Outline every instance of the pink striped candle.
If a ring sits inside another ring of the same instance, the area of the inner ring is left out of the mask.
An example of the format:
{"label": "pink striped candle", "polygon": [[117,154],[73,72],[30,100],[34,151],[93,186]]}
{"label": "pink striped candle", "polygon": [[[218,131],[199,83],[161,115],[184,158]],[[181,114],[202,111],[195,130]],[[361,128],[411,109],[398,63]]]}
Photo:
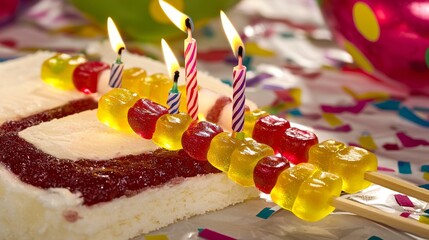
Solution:
{"label": "pink striped candle", "polygon": [[187,109],[188,113],[194,120],[198,120],[198,92],[197,69],[196,65],[197,51],[197,43],[195,39],[190,37],[185,40],[185,49],[184,53],[185,59],[185,71],[186,83],[187,105]]}
{"label": "pink striped candle", "polygon": [[194,120],[198,120],[198,92],[197,69],[196,63],[197,53],[197,45],[196,41],[192,36],[192,32],[194,28],[192,20],[186,15],[181,12],[163,0],[159,0],[159,3],[164,12],[175,25],[184,32],[188,34],[188,38],[184,42],[185,71],[186,90],[187,100],[187,112]]}

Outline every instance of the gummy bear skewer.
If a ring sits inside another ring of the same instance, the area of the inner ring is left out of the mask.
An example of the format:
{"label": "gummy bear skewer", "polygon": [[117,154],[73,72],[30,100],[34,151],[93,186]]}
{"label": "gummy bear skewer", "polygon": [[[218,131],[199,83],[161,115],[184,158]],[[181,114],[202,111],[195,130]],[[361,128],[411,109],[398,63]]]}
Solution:
{"label": "gummy bear skewer", "polygon": [[418,198],[427,202],[429,202],[429,191],[418,187],[408,182],[377,172],[377,159],[374,154],[364,149],[350,146],[346,147],[343,143],[333,140],[328,140],[310,147],[308,162],[315,164],[325,171],[331,172],[341,176],[343,179],[343,191],[350,193],[355,193],[369,186],[372,182],[393,190]]}

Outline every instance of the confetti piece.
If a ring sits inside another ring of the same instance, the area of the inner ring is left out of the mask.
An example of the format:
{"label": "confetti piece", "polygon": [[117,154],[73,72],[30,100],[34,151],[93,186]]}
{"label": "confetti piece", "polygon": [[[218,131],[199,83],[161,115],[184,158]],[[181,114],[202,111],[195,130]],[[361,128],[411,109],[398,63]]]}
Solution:
{"label": "confetti piece", "polygon": [[339,127],[331,128],[323,126],[317,125],[313,127],[316,129],[328,131],[335,132],[351,132],[352,130],[351,126],[348,124],[344,125]]}
{"label": "confetti piece", "polygon": [[367,103],[366,101],[358,101],[355,105],[351,106],[336,106],[322,105],[320,106],[322,110],[323,111],[327,113],[339,113],[348,112],[357,114],[363,110]]}
{"label": "confetti piece", "polygon": [[248,78],[246,81],[246,86],[251,87],[252,87],[258,84],[263,81],[263,80],[268,79],[273,77],[273,75],[266,73],[261,73],[252,78]]}
{"label": "confetti piece", "polygon": [[279,85],[271,84],[264,84],[262,87],[262,89],[267,90],[277,91],[280,90],[284,90],[284,87]]}
{"label": "confetti piece", "polygon": [[429,127],[429,121],[421,118],[410,109],[407,107],[404,106],[399,109],[399,116],[416,124],[420,126],[427,127]]}
{"label": "confetti piece", "polygon": [[202,31],[204,36],[211,38],[214,36],[215,36],[215,32],[213,28],[210,26],[207,26],[203,27]]}
{"label": "confetti piece", "polygon": [[292,32],[284,32],[280,34],[281,37],[286,38],[294,38],[295,36],[296,35]]}
{"label": "confetti piece", "polygon": [[411,214],[412,213],[406,212],[402,212],[400,215],[401,217],[408,218]]}
{"label": "confetti piece", "polygon": [[377,169],[378,171],[389,172],[395,172],[395,170],[390,168],[385,167],[381,167],[379,165]]}
{"label": "confetti piece", "polygon": [[429,181],[429,172],[424,172],[423,177],[426,181]]}
{"label": "confetti piece", "polygon": [[371,236],[371,237],[367,239],[369,240],[383,240],[383,239],[377,236]]}
{"label": "confetti piece", "polygon": [[212,61],[222,61],[230,54],[230,50],[228,49],[216,49],[212,50],[204,52],[198,52],[198,58],[199,60],[211,62]]}
{"label": "confetti piece", "polygon": [[15,40],[11,39],[1,39],[0,41],[0,45],[2,45],[9,48],[16,48],[17,46],[17,42]]}
{"label": "confetti piece", "polygon": [[429,184],[422,184],[424,185],[420,185],[419,187],[429,190]]}
{"label": "confetti piece", "polygon": [[263,219],[267,219],[275,213],[281,209],[281,207],[277,206],[273,206],[275,207],[269,208],[267,207],[260,211],[256,216]]}
{"label": "confetti piece", "polygon": [[384,110],[388,110],[395,111],[399,110],[401,102],[402,101],[396,100],[388,100],[381,102],[373,103],[373,105],[379,109]]}
{"label": "confetti piece", "polygon": [[348,142],[350,143],[346,143],[350,146],[362,148],[363,147],[358,144],[353,142]]}
{"label": "confetti piece", "polygon": [[390,97],[389,93],[383,92],[367,92],[359,94],[358,94],[350,88],[349,88],[345,86],[344,85],[343,90],[357,100],[369,100],[374,101],[372,100],[377,100],[379,101],[388,99]]}
{"label": "confetti piece", "polygon": [[418,221],[426,224],[429,224],[429,215],[422,215],[420,216]]}
{"label": "confetti piece", "polygon": [[359,144],[364,148],[368,150],[373,151],[377,149],[377,146],[374,141],[372,137],[369,133],[365,132],[359,138]]}
{"label": "confetti piece", "polygon": [[325,121],[329,123],[329,125],[333,127],[337,127],[343,125],[343,122],[337,117],[333,114],[331,113],[323,113],[322,116]]}
{"label": "confetti piece", "polygon": [[414,207],[414,205],[411,200],[410,200],[408,196],[400,194],[396,194],[394,195],[395,199],[400,206],[407,207]]}
{"label": "confetti piece", "polygon": [[429,172],[429,165],[422,165],[421,167],[421,171],[424,172]]}
{"label": "confetti piece", "polygon": [[143,239],[148,240],[168,240],[168,239],[167,235],[147,235],[143,237],[145,238]]}
{"label": "confetti piece", "polygon": [[248,54],[250,56],[258,56],[267,57],[271,57],[275,56],[275,52],[272,51],[268,49],[260,47],[257,43],[253,42],[248,42],[246,43],[245,44],[246,54]]}
{"label": "confetti piece", "polygon": [[17,58],[18,57],[10,57],[6,58],[0,58],[0,62],[3,62]]}
{"label": "confetti piece", "polygon": [[425,140],[421,139],[413,138],[405,133],[403,132],[399,132],[396,134],[399,139],[404,147],[416,147],[421,145],[424,146],[429,146],[429,142]]}
{"label": "confetti piece", "polygon": [[383,148],[386,150],[400,150],[400,147],[395,143],[387,143],[383,145]]}
{"label": "confetti piece", "polygon": [[425,210],[424,212],[429,214],[429,209]]}
{"label": "confetti piece", "polygon": [[228,85],[232,87],[232,81],[229,79],[222,79],[221,82]]}
{"label": "confetti piece", "polygon": [[198,236],[203,238],[207,240],[235,240],[237,239],[221,234],[206,228],[201,231],[200,231]]}
{"label": "confetti piece", "polygon": [[293,116],[302,117],[303,115],[299,109],[297,108],[293,109],[292,109],[288,111],[289,114]]}
{"label": "confetti piece", "polygon": [[411,168],[410,162],[400,161],[398,161],[398,165],[399,173],[404,174],[410,174],[412,173]]}

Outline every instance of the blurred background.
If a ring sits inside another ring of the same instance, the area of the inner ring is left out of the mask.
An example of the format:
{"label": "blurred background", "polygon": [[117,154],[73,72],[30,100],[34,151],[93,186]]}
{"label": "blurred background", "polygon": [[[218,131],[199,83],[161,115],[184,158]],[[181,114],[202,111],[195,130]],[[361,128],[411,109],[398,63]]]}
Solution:
{"label": "blurred background", "polygon": [[[379,171],[411,181],[425,188],[429,188],[429,52],[429,0],[220,0],[212,1],[190,0],[167,1],[191,17],[197,28],[193,35],[198,41],[198,71],[205,71],[217,77],[227,84],[231,84],[231,71],[236,62],[222,29],[218,15],[224,9],[245,42],[246,54],[244,62],[248,69],[246,96],[267,111],[315,130],[321,140],[332,138],[356,146],[360,146],[376,153],[379,158]],[[90,45],[107,40],[106,19],[109,15],[114,19],[126,43],[128,52],[160,59],[160,38],[167,38],[177,56],[181,56],[186,35],[170,22],[160,8],[157,0],[0,0],[0,61],[5,61],[41,50],[57,51],[71,53],[85,53]],[[307,239],[331,239],[336,236],[352,239],[408,239],[409,236],[357,218],[349,220],[356,226],[368,225],[368,228],[351,228],[351,224],[333,226],[329,219],[312,226],[316,233],[312,235],[306,230],[308,226],[300,222],[287,222],[301,231]],[[396,194],[376,187],[350,198],[400,215],[406,211],[408,217],[416,219],[429,219],[427,204],[411,198],[414,207],[401,206],[389,197]],[[260,226],[249,225],[243,234],[251,232],[261,240],[265,230]],[[283,237],[288,234],[283,227],[269,234]],[[274,226],[284,225],[286,220],[278,217],[270,222]],[[171,227],[164,231],[177,232],[178,228]],[[223,228],[226,233],[235,231],[230,228]],[[179,229],[186,228],[186,221]]]}

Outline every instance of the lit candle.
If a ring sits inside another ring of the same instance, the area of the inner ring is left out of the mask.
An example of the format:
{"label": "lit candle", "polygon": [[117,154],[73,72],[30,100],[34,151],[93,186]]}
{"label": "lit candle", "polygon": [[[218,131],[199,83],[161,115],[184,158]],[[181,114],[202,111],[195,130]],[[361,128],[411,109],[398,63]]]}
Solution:
{"label": "lit candle", "polygon": [[196,65],[197,51],[197,44],[196,40],[192,37],[193,27],[193,23],[191,19],[186,15],[179,11],[169,4],[162,0],[159,0],[160,5],[166,14],[170,19],[177,27],[189,35],[184,42],[185,72],[186,85],[187,103],[187,109],[188,113],[194,120],[198,120],[198,92],[197,69]]}
{"label": "lit candle", "polygon": [[167,101],[167,105],[169,106],[169,110],[168,108],[170,114],[174,114],[178,113],[180,103],[180,99],[181,95],[177,87],[177,83],[179,76],[179,71],[180,67],[177,60],[169,46],[163,38],[161,42],[165,62],[170,76],[173,80],[174,81],[173,86],[169,93]]}
{"label": "lit candle", "polygon": [[233,68],[233,101],[232,124],[232,128],[234,132],[238,132],[242,131],[244,124],[245,100],[245,93],[246,71],[246,67],[242,64],[242,60],[244,56],[244,45],[239,35],[230,21],[223,11],[220,12],[221,18],[223,28],[230,44],[234,54],[238,60],[238,65]]}
{"label": "lit candle", "polygon": [[108,26],[108,33],[111,46],[114,51],[118,54],[115,62],[112,64],[111,69],[109,81],[109,86],[113,88],[118,88],[121,86],[122,80],[122,76],[124,65],[121,59],[121,56],[122,52],[125,48],[124,42],[123,41],[120,35],[118,30],[115,25],[112,19],[109,17],[107,22]]}

